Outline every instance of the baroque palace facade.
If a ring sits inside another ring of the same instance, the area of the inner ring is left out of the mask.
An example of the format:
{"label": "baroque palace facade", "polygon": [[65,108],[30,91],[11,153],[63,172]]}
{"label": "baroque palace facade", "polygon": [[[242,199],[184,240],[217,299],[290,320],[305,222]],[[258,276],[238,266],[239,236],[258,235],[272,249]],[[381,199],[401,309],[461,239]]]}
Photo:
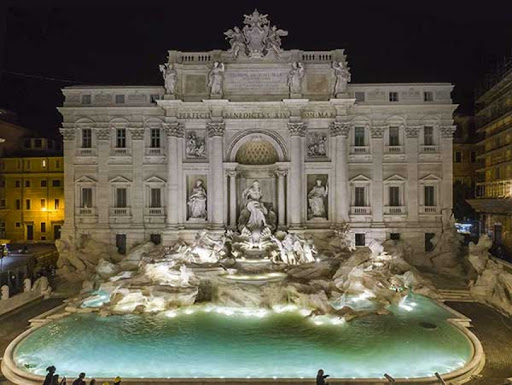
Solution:
{"label": "baroque palace facade", "polygon": [[64,140],[65,178],[65,221],[63,237],[88,237],[117,244],[121,251],[145,239],[168,244],[179,238],[192,239],[199,229],[224,230],[243,230],[241,209],[247,207],[245,192],[257,183],[262,205],[266,220],[272,222],[272,228],[322,235],[345,223],[350,223],[350,235],[357,246],[367,244],[373,239],[402,238],[421,253],[431,248],[431,239],[442,230],[452,210],[452,137],[454,130],[452,115],[455,108],[450,96],[452,85],[443,83],[369,84],[350,83],[350,74],[344,50],[320,52],[281,49],[281,39],[287,32],[271,26],[266,16],[256,12],[245,17],[244,28],[226,31],[232,49],[190,53],[169,51],[168,62],[160,67],[165,86],[76,86],[63,89],[65,100],[59,110],[64,118],[61,130]]}

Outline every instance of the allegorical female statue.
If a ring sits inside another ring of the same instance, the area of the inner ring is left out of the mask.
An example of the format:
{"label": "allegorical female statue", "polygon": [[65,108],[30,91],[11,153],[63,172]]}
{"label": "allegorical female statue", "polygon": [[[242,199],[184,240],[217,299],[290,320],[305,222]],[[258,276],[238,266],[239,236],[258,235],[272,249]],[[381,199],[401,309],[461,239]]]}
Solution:
{"label": "allegorical female statue", "polygon": [[326,218],[325,199],[328,194],[328,187],[322,185],[322,181],[319,179],[317,179],[313,188],[309,191],[308,196],[309,210],[308,210],[310,218],[315,217],[322,218]]}
{"label": "allegorical female statue", "polygon": [[332,65],[336,79],[334,91],[334,95],[343,93],[347,91],[347,84],[351,79],[351,75],[349,71],[343,63],[334,61]]}
{"label": "allegorical female statue", "polygon": [[298,62],[292,63],[292,68],[289,73],[287,81],[289,88],[291,94],[301,94],[301,87],[302,79],[304,76],[304,68],[302,64]]}
{"label": "allegorical female statue", "polygon": [[199,179],[195,181],[195,185],[192,189],[189,199],[187,203],[189,210],[189,218],[195,218],[206,219],[207,215],[207,205],[206,207],[207,200],[207,196],[205,188],[203,186],[203,181]]}
{"label": "allegorical female statue", "polygon": [[162,72],[162,76],[164,80],[164,84],[166,92],[167,93],[165,94],[174,95],[176,86],[177,76],[177,71],[174,69],[172,64],[167,63],[159,66],[160,71]]}
{"label": "allegorical female statue", "polygon": [[224,75],[225,67],[223,63],[215,62],[212,69],[209,74],[208,86],[210,89],[210,95],[222,95],[222,87]]}
{"label": "allegorical female statue", "polygon": [[268,211],[264,205],[262,200],[263,196],[261,192],[259,181],[255,180],[252,185],[243,191],[242,196],[242,201],[245,208],[250,212],[250,216],[246,225],[250,230],[259,228],[259,229],[263,228],[267,226],[266,217],[265,217],[268,213]]}

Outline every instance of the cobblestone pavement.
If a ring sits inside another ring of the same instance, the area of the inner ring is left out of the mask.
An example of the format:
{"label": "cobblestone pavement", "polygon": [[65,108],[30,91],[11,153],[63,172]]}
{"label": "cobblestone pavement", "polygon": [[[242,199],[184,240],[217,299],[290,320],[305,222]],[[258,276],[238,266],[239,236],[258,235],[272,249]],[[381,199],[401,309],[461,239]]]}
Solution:
{"label": "cobblestone pavement", "polygon": [[457,303],[450,302],[446,304],[471,319],[473,327],[471,330],[478,338],[482,343],[486,359],[486,363],[480,377],[474,379],[466,384],[473,385],[502,385],[507,384],[506,379],[512,377],[512,318],[507,318],[491,308],[482,304],[476,303],[457,302]]}

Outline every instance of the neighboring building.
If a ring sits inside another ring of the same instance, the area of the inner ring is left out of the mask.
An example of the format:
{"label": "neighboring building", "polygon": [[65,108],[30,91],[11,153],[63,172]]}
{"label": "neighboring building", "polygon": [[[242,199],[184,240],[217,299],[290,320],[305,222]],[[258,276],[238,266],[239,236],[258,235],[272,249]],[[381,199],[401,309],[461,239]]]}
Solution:
{"label": "neighboring building", "polygon": [[29,136],[33,134],[30,130],[21,126],[17,124],[17,118],[16,114],[11,111],[3,109],[0,109],[0,157],[2,157],[7,153],[15,151],[19,148],[21,142],[23,137]]}
{"label": "neighboring building", "polygon": [[[442,230],[452,210],[453,112],[455,108],[450,96],[452,85],[444,83],[346,84],[349,76],[344,50],[307,52],[296,50],[282,51],[274,46],[261,43],[256,35],[250,35],[246,44],[232,39],[232,50],[188,53],[169,50],[168,65],[165,69],[166,87],[75,86],[63,89],[64,105],[59,110],[64,117],[61,132],[64,138],[66,218],[62,236],[89,237],[117,244],[121,252],[144,239],[167,244],[179,238],[192,239],[199,229],[240,229],[240,212],[246,203],[242,194],[255,180],[259,180],[266,207],[274,211],[277,227],[317,235],[326,234],[344,222],[350,222],[352,240],[358,246],[368,244],[372,239],[403,238],[414,247],[419,258],[432,248],[431,239]],[[192,190],[199,179],[207,195],[205,218],[190,211]],[[308,197],[316,182],[328,187],[324,200]],[[247,31],[257,28],[248,20]]]}
{"label": "neighboring building", "polygon": [[60,237],[60,230],[64,221],[64,190],[63,175],[64,169],[61,142],[42,138],[22,138],[17,150],[10,146],[10,150],[0,160],[0,238],[9,239],[13,242],[51,242]]}
{"label": "neighboring building", "polygon": [[476,123],[478,132],[484,138],[478,143],[479,151],[483,164],[478,171],[478,182],[476,186],[476,199],[469,201],[472,205],[481,215],[481,220],[484,232],[491,235],[496,246],[503,246],[510,251],[512,247],[512,201],[511,197],[512,181],[512,59],[501,70],[499,76],[495,76],[493,82],[486,91],[481,94],[476,101],[477,105]]}

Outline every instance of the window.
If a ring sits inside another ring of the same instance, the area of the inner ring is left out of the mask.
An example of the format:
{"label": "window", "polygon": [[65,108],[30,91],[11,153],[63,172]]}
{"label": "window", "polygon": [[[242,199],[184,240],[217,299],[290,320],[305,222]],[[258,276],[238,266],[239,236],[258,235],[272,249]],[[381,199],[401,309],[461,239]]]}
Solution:
{"label": "window", "polygon": [[432,102],[433,100],[433,92],[431,91],[425,91],[424,94],[424,101],[427,102]]}
{"label": "window", "polygon": [[16,199],[16,210],[21,210],[21,201],[20,199]]}
{"label": "window", "polygon": [[91,148],[92,146],[92,130],[90,129],[82,129],[82,148]]}
{"label": "window", "polygon": [[161,234],[151,234],[150,237],[150,241],[156,245],[162,244],[161,243]]}
{"label": "window", "polygon": [[392,102],[398,102],[399,98],[398,97],[398,92],[389,92],[389,101]]}
{"label": "window", "polygon": [[46,199],[41,199],[41,208],[42,210],[46,209]]}
{"label": "window", "polygon": [[46,231],[46,224],[45,222],[41,222],[41,233],[45,233]]}
{"label": "window", "polygon": [[425,126],[424,129],[424,145],[429,146],[435,145],[434,144],[433,127],[431,126]]}
{"label": "window", "polygon": [[500,179],[501,177],[501,169],[498,167],[494,169],[494,175],[495,173],[494,178],[496,179]]}
{"label": "window", "polygon": [[6,206],[6,200],[4,199],[0,199],[0,208],[5,208]]}
{"label": "window", "polygon": [[30,170],[31,168],[31,161],[29,160],[28,159],[25,163],[26,170]]}
{"label": "window", "polygon": [[82,95],[81,102],[81,104],[91,104],[91,95],[89,95],[85,94],[87,95]]}
{"label": "window", "polygon": [[458,151],[456,152],[455,153],[455,163],[461,163],[462,161],[462,152]]}
{"label": "window", "polygon": [[390,239],[393,240],[400,240],[400,233],[390,233]]}
{"label": "window", "polygon": [[25,180],[25,187],[29,188],[31,184],[30,185],[30,180]]}
{"label": "window", "polygon": [[388,192],[389,190],[389,206],[400,206],[400,187],[396,186],[390,186]]}
{"label": "window", "polygon": [[365,246],[365,233],[356,233],[355,236],[355,246]]}
{"label": "window", "polygon": [[126,129],[117,129],[116,132],[116,147],[119,148],[125,148],[126,146]]}
{"label": "window", "polygon": [[54,202],[54,209],[57,210],[60,208],[60,203],[59,199],[55,199]]}
{"label": "window", "polygon": [[399,134],[399,127],[390,127],[389,130],[389,146],[398,146],[400,145]]}
{"label": "window", "polygon": [[30,199],[26,199],[26,210],[30,210],[31,208],[31,201]]}
{"label": "window", "polygon": [[124,104],[125,102],[125,95],[115,95],[115,103],[118,104]]}
{"label": "window", "polygon": [[16,188],[20,188],[21,186],[21,181],[17,180],[15,182],[15,186]]}
{"label": "window", "polygon": [[362,207],[366,206],[365,191],[365,187],[355,187],[354,190],[355,194],[355,198],[354,205],[357,207]]}
{"label": "window", "polygon": [[161,202],[161,189],[159,188],[151,188],[150,207],[157,208],[162,207]]}
{"label": "window", "polygon": [[424,186],[424,192],[425,198],[424,196],[425,204],[423,205],[428,206],[435,206],[435,187],[433,186]]}
{"label": "window", "polygon": [[22,168],[22,164],[21,160],[18,159],[17,162],[17,169],[21,169]]}
{"label": "window", "polygon": [[432,242],[433,237],[434,239],[435,233],[425,233],[425,252],[429,252],[433,250],[434,248],[434,246]]}
{"label": "window", "polygon": [[356,91],[354,95],[355,96],[356,102],[364,102],[365,100],[365,92],[357,91]]}
{"label": "window", "polygon": [[52,186],[55,187],[60,187],[61,185],[61,181],[59,180],[52,180]]}
{"label": "window", "polygon": [[117,188],[116,191],[116,196],[115,207],[122,208],[127,207],[127,189],[125,188]]}
{"label": "window", "polygon": [[5,180],[0,180],[0,186],[1,188],[5,188]]}
{"label": "window", "polygon": [[47,187],[47,180],[43,179],[45,180],[41,180],[40,183],[40,187]]}
{"label": "window", "polygon": [[150,147],[153,148],[160,148],[160,129],[151,129],[151,134]]}
{"label": "window", "polygon": [[45,168],[46,168],[46,165],[47,163],[45,159],[43,159],[42,162],[42,167]]}
{"label": "window", "polygon": [[54,141],[53,140],[49,140],[48,139],[47,144],[48,149],[53,149],[54,145]]}
{"label": "window", "polygon": [[40,139],[35,139],[34,142],[34,147],[37,148],[41,148],[42,146],[42,140]]}
{"label": "window", "polygon": [[354,132],[354,145],[357,146],[365,146],[365,131],[364,127],[355,127]]}
{"label": "window", "polygon": [[60,160],[56,159],[58,160],[55,160],[55,167],[58,169],[60,169]]}
{"label": "window", "polygon": [[43,241],[46,240],[46,236],[41,236],[41,240]]}
{"label": "window", "polygon": [[81,191],[81,196],[80,207],[85,208],[89,208],[93,207],[92,194],[92,188],[82,188]]}
{"label": "window", "polygon": [[19,228],[20,226],[21,228],[21,223],[20,222],[16,222],[15,225],[15,227]]}
{"label": "window", "polygon": [[476,163],[476,152],[472,151],[470,154],[470,159],[471,163]]}
{"label": "window", "polygon": [[25,139],[24,142],[24,147],[27,148],[31,148],[31,140],[29,139]]}

